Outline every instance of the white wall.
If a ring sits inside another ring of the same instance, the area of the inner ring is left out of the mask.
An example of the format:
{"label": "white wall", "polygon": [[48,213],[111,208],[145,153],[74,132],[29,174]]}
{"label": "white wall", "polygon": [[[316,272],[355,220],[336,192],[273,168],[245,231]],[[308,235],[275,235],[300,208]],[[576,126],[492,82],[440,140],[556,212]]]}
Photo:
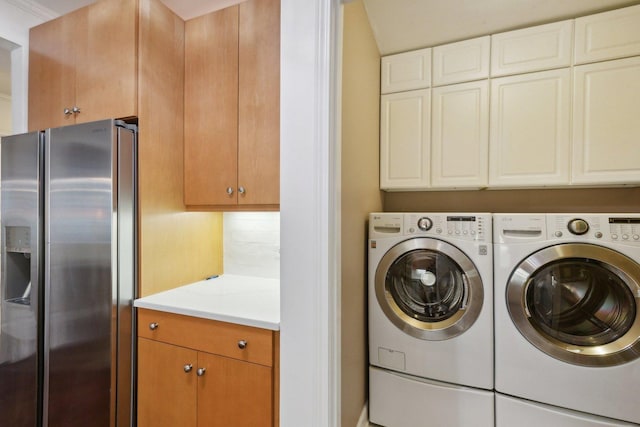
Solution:
{"label": "white wall", "polygon": [[281,9],[281,244],[281,421],[281,427],[315,426],[339,426],[340,394],[339,270],[339,186],[339,161],[337,149],[336,61],[340,4],[338,0],[282,0]]}

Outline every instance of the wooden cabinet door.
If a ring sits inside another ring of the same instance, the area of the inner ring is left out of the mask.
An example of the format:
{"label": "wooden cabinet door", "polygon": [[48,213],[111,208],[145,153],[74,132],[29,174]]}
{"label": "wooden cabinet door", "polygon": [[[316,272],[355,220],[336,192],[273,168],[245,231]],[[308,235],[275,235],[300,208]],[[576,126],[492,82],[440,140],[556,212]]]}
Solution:
{"label": "wooden cabinet door", "polygon": [[640,105],[640,56],[574,67],[574,105],[572,167],[572,184],[625,184],[640,183]]}
{"label": "wooden cabinet door", "polygon": [[381,94],[386,94],[419,89],[427,88],[431,86],[432,52],[432,48],[425,48],[423,49],[386,56],[381,58]]}
{"label": "wooden cabinet door", "polygon": [[575,64],[582,64],[590,62],[601,61],[631,56],[640,55],[640,5],[628,7],[582,17],[576,18],[575,23]]}
{"label": "wooden cabinet door", "polygon": [[531,187],[549,185],[569,185],[570,115],[570,73],[569,68],[493,79],[491,83],[491,93],[489,181],[490,186],[499,187]]}
{"label": "wooden cabinet door", "polygon": [[431,183],[433,187],[446,188],[477,188],[486,187],[488,183],[488,139],[489,115],[488,80],[444,86],[432,89],[432,136]]}
{"label": "wooden cabinet door", "polygon": [[[197,412],[197,378],[196,373],[198,360],[196,351],[143,338],[138,338],[138,427],[195,427]],[[189,372],[184,371],[186,365],[192,365]]]}
{"label": "wooden cabinet door", "polygon": [[271,205],[276,208],[279,203],[280,171],[280,110],[279,105],[280,83],[280,0],[251,0],[239,4],[239,69],[238,112],[238,205]]}
{"label": "wooden cabinet door", "polygon": [[238,6],[234,6],[187,21],[185,27],[185,124],[184,128],[185,148],[185,179],[184,188],[186,205],[200,205],[233,206],[237,204],[238,144]]}
{"label": "wooden cabinet door", "polygon": [[265,366],[201,352],[198,355],[198,369],[205,368],[205,374],[198,377],[198,427],[265,427],[272,426],[273,418],[273,375],[272,368]]}
{"label": "wooden cabinet door", "polygon": [[136,116],[136,23],[137,13],[135,0],[116,0],[114,1],[100,1],[82,10],[84,17],[82,24],[78,26],[73,46],[76,52],[75,63],[75,100],[73,106],[79,108],[79,113],[76,113],[76,123],[112,118]]}
{"label": "wooden cabinet door", "polygon": [[114,1],[101,1],[35,27],[30,31],[29,112],[29,130],[35,130],[103,119],[136,116],[136,23],[137,13],[135,0],[118,0]]}
{"label": "wooden cabinet door", "polygon": [[433,86],[439,86],[477,80],[489,78],[490,45],[490,36],[484,36],[476,38],[439,46],[433,48]]}
{"label": "wooden cabinet door", "polygon": [[430,102],[431,88],[412,91],[382,95],[381,102],[380,169],[380,189],[387,190],[427,189],[430,184]]}
{"label": "wooden cabinet door", "polygon": [[49,127],[57,127],[76,123],[74,114],[64,114],[64,108],[72,109],[75,101],[75,51],[73,47],[77,41],[76,36],[78,28],[86,26],[86,12],[83,8],[72,13],[47,22],[30,29],[29,64],[28,126],[29,131],[41,130]]}

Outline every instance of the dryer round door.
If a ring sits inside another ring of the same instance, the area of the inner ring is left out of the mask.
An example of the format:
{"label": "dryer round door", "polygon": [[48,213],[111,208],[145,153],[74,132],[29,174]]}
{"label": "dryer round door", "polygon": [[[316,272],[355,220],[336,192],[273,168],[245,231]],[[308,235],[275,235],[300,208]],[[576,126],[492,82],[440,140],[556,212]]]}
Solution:
{"label": "dryer round door", "polygon": [[539,350],[562,361],[581,366],[614,366],[640,357],[640,265],[621,253],[598,245],[571,243],[548,247],[529,256],[518,265],[510,276],[506,291],[507,306],[512,320],[522,335]]}
{"label": "dryer round door", "polygon": [[445,340],[459,335],[471,327],[479,315],[482,308],[484,295],[482,282],[479,272],[469,257],[455,246],[440,240],[427,238],[416,238],[401,242],[390,249],[383,257],[378,265],[375,275],[375,292],[378,303],[386,316],[395,326],[411,336],[426,340]]}

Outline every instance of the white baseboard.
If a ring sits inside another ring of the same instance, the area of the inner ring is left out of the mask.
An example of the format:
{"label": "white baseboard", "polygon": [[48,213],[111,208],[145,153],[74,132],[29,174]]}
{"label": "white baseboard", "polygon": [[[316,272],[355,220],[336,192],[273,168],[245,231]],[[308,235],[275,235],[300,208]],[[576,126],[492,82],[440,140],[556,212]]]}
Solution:
{"label": "white baseboard", "polygon": [[363,408],[356,427],[371,427],[373,426],[369,423],[368,416],[368,402],[366,402]]}

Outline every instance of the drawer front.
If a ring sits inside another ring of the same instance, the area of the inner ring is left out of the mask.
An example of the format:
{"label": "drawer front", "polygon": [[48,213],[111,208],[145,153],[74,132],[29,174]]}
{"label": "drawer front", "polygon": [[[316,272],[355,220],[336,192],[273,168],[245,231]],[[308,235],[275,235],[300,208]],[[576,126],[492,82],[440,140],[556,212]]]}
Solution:
{"label": "drawer front", "polygon": [[[223,356],[268,366],[273,366],[273,331],[229,323],[147,309],[138,309],[138,336]],[[241,341],[247,344],[243,348]]]}

